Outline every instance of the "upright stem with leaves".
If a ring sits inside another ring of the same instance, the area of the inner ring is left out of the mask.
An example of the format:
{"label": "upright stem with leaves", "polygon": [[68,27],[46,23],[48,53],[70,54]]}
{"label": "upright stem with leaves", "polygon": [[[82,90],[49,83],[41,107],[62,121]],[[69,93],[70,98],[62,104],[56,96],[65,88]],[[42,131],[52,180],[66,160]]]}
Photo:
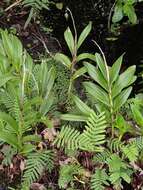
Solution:
{"label": "upright stem with leaves", "polygon": [[91,22],[86,26],[78,38],[77,33],[76,27],[75,26],[75,22],[72,14],[70,10],[70,9],[67,8],[67,10],[69,13],[72,20],[74,31],[74,36],[72,33],[69,27],[67,29],[64,34],[64,37],[71,54],[71,58],[70,58],[66,55],[62,53],[58,53],[55,55],[55,59],[60,62],[67,67],[70,71],[71,75],[69,85],[68,93],[68,97],[70,97],[71,93],[71,90],[73,85],[73,81],[82,75],[86,72],[86,68],[84,66],[79,69],[76,69],[75,67],[77,63],[82,61],[86,59],[88,59],[94,61],[95,61],[95,57],[93,54],[87,53],[82,53],[78,55],[78,51],[81,46],[89,34],[91,30],[92,26]]}

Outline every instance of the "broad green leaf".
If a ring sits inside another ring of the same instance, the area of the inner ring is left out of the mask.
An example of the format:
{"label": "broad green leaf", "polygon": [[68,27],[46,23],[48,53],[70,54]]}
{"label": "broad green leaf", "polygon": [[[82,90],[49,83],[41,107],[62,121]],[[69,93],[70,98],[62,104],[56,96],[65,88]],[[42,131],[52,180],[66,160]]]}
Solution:
{"label": "broad green leaf", "polygon": [[95,54],[97,64],[102,74],[105,79],[106,81],[107,79],[107,73],[104,61],[100,54],[98,53]]}
{"label": "broad green leaf", "polygon": [[114,9],[114,13],[112,17],[112,21],[113,23],[117,23],[117,22],[121,21],[124,15],[123,12],[123,6],[121,2],[118,2],[115,7]]}
{"label": "broad green leaf", "polygon": [[9,133],[6,131],[1,131],[0,134],[0,140],[1,140],[6,143],[7,143],[12,146],[16,148],[19,148],[17,136],[15,134]]}
{"label": "broad green leaf", "polygon": [[27,154],[35,150],[36,148],[36,146],[32,144],[25,144],[22,148],[21,152],[19,153],[23,154]]}
{"label": "broad green leaf", "polygon": [[131,108],[133,116],[133,117],[135,121],[139,126],[143,127],[143,115],[140,111],[138,106],[134,104],[131,104]]}
{"label": "broad green leaf", "polygon": [[81,121],[86,122],[88,120],[88,116],[84,116],[75,114],[62,114],[60,118],[63,120],[70,121],[79,121],[80,122]]}
{"label": "broad green leaf", "polygon": [[99,69],[91,64],[86,62],[85,64],[84,64],[87,69],[88,72],[92,79],[93,79],[99,84],[106,90],[108,90],[108,88],[107,83]]}
{"label": "broad green leaf", "polygon": [[56,75],[55,70],[54,66],[53,68],[52,66],[51,68],[47,74],[46,77],[47,77],[46,82],[45,86],[46,84],[47,87],[45,88],[47,88],[45,96],[45,99],[47,99],[53,87],[55,79],[56,76],[54,75]]}
{"label": "broad green leaf", "polygon": [[89,59],[93,61],[95,61],[95,55],[88,53],[83,53],[77,56],[77,62],[87,59]]}
{"label": "broad green leaf", "polygon": [[119,74],[122,62],[123,58],[123,56],[124,54],[120,56],[115,62],[111,68],[110,73],[110,81],[111,85],[114,81],[116,81],[117,78]]}
{"label": "broad green leaf", "polygon": [[15,132],[16,134],[18,131],[18,125],[16,121],[8,114],[4,112],[0,112],[0,120],[4,121],[10,125],[10,126]]}
{"label": "broad green leaf", "polygon": [[119,110],[121,107],[127,100],[132,90],[132,87],[128,87],[128,88],[124,90],[117,96],[113,102],[114,110],[115,111]]}
{"label": "broad green leaf", "polygon": [[24,137],[23,137],[22,141],[24,142],[22,143],[29,142],[31,141],[32,142],[40,142],[41,140],[41,136],[35,135],[28,135]]}
{"label": "broad green leaf", "polygon": [[9,36],[7,31],[1,31],[1,34],[3,46],[7,56],[8,56],[9,60],[12,60],[13,51],[15,51],[13,48],[13,46],[11,42],[11,40]]}
{"label": "broad green leaf", "polygon": [[56,58],[54,59],[60,62],[68,68],[70,69],[71,65],[71,62],[69,58],[67,58],[69,57],[61,53],[57,53],[54,58]]}
{"label": "broad green leaf", "polygon": [[129,4],[125,4],[123,8],[124,9],[124,13],[128,16],[129,20],[132,24],[136,24],[137,22],[137,16],[135,12],[135,8],[131,5]]}
{"label": "broad green leaf", "polygon": [[84,29],[80,35],[77,43],[77,49],[79,49],[82,44],[89,34],[92,28],[92,22],[89,22],[89,23]]}
{"label": "broad green leaf", "polygon": [[114,85],[113,84],[112,92],[112,96],[113,98],[119,94],[122,90],[132,84],[136,78],[134,75],[136,68],[136,66],[130,66],[127,70],[122,73],[116,81]]}
{"label": "broad green leaf", "polygon": [[81,112],[85,115],[88,115],[88,117],[93,110],[91,109],[82,101],[76,96],[73,95],[73,99],[76,104],[76,105]]}
{"label": "broad green leaf", "polygon": [[65,40],[67,44],[72,55],[74,54],[74,51],[75,47],[73,35],[69,27],[68,27],[66,31],[64,33]]}
{"label": "broad green leaf", "polygon": [[87,92],[95,98],[95,100],[97,100],[102,103],[106,105],[107,106],[111,105],[109,103],[108,95],[102,88],[97,85],[90,82],[84,82],[84,86],[85,86]]}
{"label": "broad green leaf", "polygon": [[83,67],[75,71],[74,75],[72,77],[73,81],[74,80],[81,76],[85,73],[87,72],[87,71],[86,67]]}

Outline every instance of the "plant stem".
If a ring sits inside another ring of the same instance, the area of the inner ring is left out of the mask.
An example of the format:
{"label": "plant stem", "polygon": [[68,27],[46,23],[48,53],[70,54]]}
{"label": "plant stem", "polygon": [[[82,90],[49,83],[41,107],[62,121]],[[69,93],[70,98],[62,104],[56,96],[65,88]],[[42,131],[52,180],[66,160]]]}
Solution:
{"label": "plant stem", "polygon": [[113,123],[114,119],[113,110],[113,104],[112,95],[112,91],[110,81],[110,76],[109,67],[108,67],[105,55],[101,48],[97,42],[93,40],[93,41],[99,49],[102,55],[105,65],[107,77],[108,91],[108,95],[110,107],[111,120],[112,132],[112,139],[114,136],[114,128]]}

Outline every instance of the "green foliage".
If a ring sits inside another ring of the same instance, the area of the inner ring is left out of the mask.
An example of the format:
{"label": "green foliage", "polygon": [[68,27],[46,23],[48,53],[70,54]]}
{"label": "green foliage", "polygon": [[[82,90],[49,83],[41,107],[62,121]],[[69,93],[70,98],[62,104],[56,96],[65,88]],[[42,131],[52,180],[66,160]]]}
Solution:
{"label": "green foliage", "polygon": [[131,125],[129,124],[128,123],[124,118],[122,115],[117,115],[117,117],[114,125],[116,125],[114,126],[118,129],[119,133],[119,139],[121,139],[125,133],[126,134],[128,132],[132,133],[133,131],[133,129]]}
{"label": "green foliage", "polygon": [[[127,100],[132,90],[131,84],[136,80],[136,76],[134,76],[135,70],[135,66],[131,66],[125,71],[121,74],[120,73],[121,66],[123,57],[123,55],[120,56],[111,67],[108,66],[105,58],[103,54],[103,59],[100,54],[96,53],[95,56],[96,56],[96,60],[98,67],[96,67],[90,64],[85,63],[85,67],[86,67],[88,72],[91,77],[97,84],[96,84],[92,82],[84,82],[84,87],[85,85],[86,90],[91,96],[94,99],[97,106],[96,106],[99,112],[105,111],[111,121],[112,124],[115,113],[117,113]],[[112,136],[114,132],[114,131],[112,131]],[[113,130],[113,126],[112,125],[112,130]]]}
{"label": "green foliage", "polygon": [[[36,134],[28,134],[29,131],[33,130],[33,127],[40,122],[44,123],[46,126],[51,127],[52,125],[50,121],[46,115],[48,112],[52,104],[51,91],[54,84],[55,76],[55,71],[53,67],[49,70],[46,64],[42,63],[41,65],[35,65],[30,57],[23,48],[21,43],[15,35],[10,34],[6,31],[1,31],[1,50],[0,58],[1,56],[0,74],[3,79],[0,87],[0,104],[1,108],[0,113],[0,126],[1,130],[0,135],[0,139],[5,142],[16,148],[20,152],[24,154],[30,152],[36,147],[36,143],[40,141],[41,137]],[[29,142],[34,142],[35,144],[29,144]]]}
{"label": "green foliage", "polygon": [[[106,122],[104,113],[99,114],[101,115],[96,115],[94,111],[92,110],[89,114],[90,114],[88,118],[87,116],[86,124],[85,128],[81,134],[78,130],[77,130],[67,126],[63,126],[61,130],[54,143],[57,144],[57,147],[66,147],[69,149],[78,149],[90,151],[102,151],[102,147],[101,146],[105,141],[105,136]],[[77,117],[72,116],[74,120],[75,118],[75,121]],[[66,119],[69,118],[68,116]]]}
{"label": "green foliage", "polygon": [[30,187],[30,185],[38,179],[41,174],[42,176],[42,173],[46,170],[47,170],[51,171],[53,167],[53,164],[54,156],[52,152],[48,150],[40,152],[37,152],[29,154],[27,159],[26,166],[23,177],[23,182],[22,186],[25,186]]}
{"label": "green foliage", "polygon": [[117,0],[116,3],[115,7],[114,8],[114,13],[112,17],[112,22],[115,23],[116,23],[122,20],[124,16],[127,16],[129,20],[130,23],[135,24],[137,23],[137,17],[135,12],[135,8],[134,7],[137,2],[136,0]]}
{"label": "green foliage", "polygon": [[81,46],[89,34],[91,30],[92,26],[91,22],[86,26],[80,35],[78,39],[77,38],[77,32],[75,26],[74,20],[73,19],[74,33],[74,37],[69,27],[67,29],[64,34],[64,37],[68,47],[71,54],[71,58],[70,58],[66,55],[62,53],[58,53],[55,55],[55,59],[60,62],[64,65],[70,70],[71,74],[70,83],[69,85],[68,96],[70,95],[74,80],[81,76],[85,73],[86,73],[86,68],[84,67],[79,68],[81,69],[76,70],[76,67],[75,67],[78,62],[82,62],[83,60],[88,59],[94,61],[95,61],[95,56],[91,54],[87,53],[84,53],[78,54],[78,51]]}
{"label": "green foliage", "polygon": [[3,153],[4,157],[3,162],[2,160],[2,165],[7,166],[11,164],[12,163],[12,159],[15,154],[16,154],[16,150],[9,146],[6,146],[6,145],[2,148],[1,152]]}
{"label": "green foliage", "polygon": [[65,189],[66,187],[66,190],[68,186],[70,183],[72,187],[73,186],[72,183],[74,182],[75,178],[75,176],[78,176],[82,174],[84,170],[80,165],[74,164],[70,164],[66,165],[62,165],[60,168],[59,175],[58,183],[59,187]]}
{"label": "green foliage", "polygon": [[26,29],[30,22],[32,18],[36,19],[37,16],[38,18],[39,12],[40,11],[43,9],[44,9],[48,10],[49,8],[49,4],[50,4],[49,0],[23,0],[22,3],[23,6],[26,7],[30,8],[30,12],[28,17],[25,23],[24,28],[25,29]]}
{"label": "green foliage", "polygon": [[107,159],[107,163],[109,167],[109,172],[110,174],[109,179],[113,185],[117,186],[121,186],[121,179],[122,179],[128,183],[132,182],[131,181],[131,177],[130,176],[132,172],[129,168],[128,166],[129,165],[125,163],[118,155],[114,154],[112,155],[111,156],[111,157]]}
{"label": "green foliage", "polygon": [[108,176],[105,170],[103,169],[99,169],[97,168],[95,172],[92,176],[91,181],[91,189],[96,190],[104,190],[106,185],[107,187],[109,184],[107,181],[109,177]]}
{"label": "green foliage", "polygon": [[128,158],[130,162],[134,162],[137,161],[139,154],[138,147],[134,145],[136,144],[129,144],[130,145],[126,145],[124,148],[123,146],[123,152],[127,158]]}
{"label": "green foliage", "polygon": [[[108,29],[116,35],[120,34],[119,33],[119,30],[121,26],[121,22],[123,21],[123,19],[127,18],[127,20],[125,23],[125,20],[122,24],[127,23],[132,24],[137,24],[137,20],[138,21],[136,12],[135,8],[136,4],[141,2],[142,0],[141,1],[135,0],[115,0],[115,1],[112,8],[111,7],[111,12],[109,13],[113,16],[109,17],[109,21],[108,21],[110,24],[110,18],[112,21],[112,23],[110,28]],[[113,11],[113,15],[112,15],[112,11]]]}

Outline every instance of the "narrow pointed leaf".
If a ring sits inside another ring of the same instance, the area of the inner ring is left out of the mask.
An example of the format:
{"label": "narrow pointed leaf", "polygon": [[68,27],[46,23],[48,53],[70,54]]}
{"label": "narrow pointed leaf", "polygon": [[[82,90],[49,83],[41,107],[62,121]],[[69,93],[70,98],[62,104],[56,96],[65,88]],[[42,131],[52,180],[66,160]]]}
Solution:
{"label": "narrow pointed leaf", "polygon": [[122,105],[126,102],[132,90],[132,87],[128,87],[128,88],[122,91],[115,99],[113,103],[114,105],[113,104],[114,108],[114,111],[116,111],[120,109]]}
{"label": "narrow pointed leaf", "polygon": [[90,115],[90,114],[92,111],[92,109],[91,109],[81,100],[76,96],[73,96],[73,99],[76,104],[76,105],[81,112],[86,115]]}
{"label": "narrow pointed leaf", "polygon": [[92,79],[94,80],[106,90],[108,90],[108,88],[107,83],[99,69],[91,64],[86,62],[85,64],[84,64],[87,69],[88,72]]}
{"label": "narrow pointed leaf", "polygon": [[82,32],[80,36],[79,37],[77,45],[77,49],[79,49],[82,44],[89,34],[92,28],[92,24],[90,21],[89,23]]}
{"label": "narrow pointed leaf", "polygon": [[87,72],[87,71],[86,67],[83,67],[77,70],[76,71],[72,77],[73,81],[74,80],[81,76],[85,73]]}
{"label": "narrow pointed leaf", "polygon": [[74,40],[73,35],[69,27],[68,27],[64,34],[65,40],[67,44],[72,55],[73,55],[74,51],[74,45],[75,47],[74,42]]}
{"label": "narrow pointed leaf", "polygon": [[60,118],[63,120],[70,121],[81,121],[86,122],[88,118],[88,116],[84,116],[75,114],[63,114],[63,116],[62,114]]}
{"label": "narrow pointed leaf", "polygon": [[104,61],[100,54],[98,53],[95,54],[97,64],[102,74],[105,79],[106,81],[107,79],[107,73]]}
{"label": "narrow pointed leaf", "polygon": [[70,69],[71,65],[71,62],[69,58],[67,58],[69,57],[61,53],[57,53],[55,56],[55,59],[60,62],[68,68]]}
{"label": "narrow pointed leaf", "polygon": [[87,59],[94,61],[95,61],[95,55],[88,53],[83,53],[77,56],[77,62]]}
{"label": "narrow pointed leaf", "polygon": [[135,79],[134,76],[135,78],[134,74],[136,69],[136,66],[130,66],[126,71],[121,74],[115,83],[112,90],[112,96],[113,98],[119,94],[122,90],[132,84],[130,83],[134,81],[133,79]]}
{"label": "narrow pointed leaf", "polygon": [[84,86],[85,86],[87,92],[95,98],[96,101],[97,99],[97,101],[102,103],[106,105],[107,106],[109,106],[109,102],[108,95],[102,88],[97,85],[90,82],[84,82]]}
{"label": "narrow pointed leaf", "polygon": [[123,56],[124,54],[120,56],[115,62],[111,68],[110,73],[110,81],[111,85],[115,80],[116,82],[116,80],[118,76],[120,71],[123,58]]}

